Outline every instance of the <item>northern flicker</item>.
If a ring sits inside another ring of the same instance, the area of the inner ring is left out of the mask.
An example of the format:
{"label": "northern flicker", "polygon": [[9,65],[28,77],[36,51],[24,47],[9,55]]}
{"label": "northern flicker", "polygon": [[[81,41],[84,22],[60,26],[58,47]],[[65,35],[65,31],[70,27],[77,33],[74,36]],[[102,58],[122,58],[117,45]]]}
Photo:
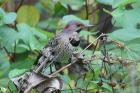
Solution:
{"label": "northern flicker", "polygon": [[53,62],[55,66],[59,68],[60,67],[64,64],[69,63],[67,62],[71,60],[70,59],[75,51],[76,51],[79,44],[80,44],[79,33],[82,29],[89,27],[90,27],[92,26],[87,26],[82,23],[78,21],[71,21],[64,27],[63,31],[57,34],[56,35],[53,39],[49,41],[48,45],[42,50],[42,54],[38,62],[39,66],[45,59],[45,61],[52,62]]}
{"label": "northern flicker", "polygon": [[[44,67],[49,64],[52,63],[56,66],[56,69],[58,69],[62,66],[68,63],[75,54],[74,53],[78,47],[80,43],[79,34],[79,32],[83,29],[92,26],[87,26],[78,21],[71,21],[64,27],[63,31],[56,35],[53,39],[49,41],[48,45],[45,46],[47,47],[44,47],[41,53],[39,60],[37,61],[38,63],[33,69],[30,73],[29,75],[24,74],[26,78],[20,77],[15,81],[18,83],[14,84],[22,91],[24,91],[24,92],[21,93],[28,93],[26,92],[25,91],[29,91],[32,87],[36,87],[35,86],[31,86],[35,83],[33,82],[29,82],[29,80],[34,80],[35,78],[35,77],[31,75],[36,75],[36,79],[39,81],[38,77],[44,78],[44,74],[43,76],[38,72],[42,72],[43,68]],[[42,93],[49,93],[47,91],[49,91],[45,89],[47,88],[48,88],[47,85],[49,83],[46,83],[42,85],[36,86],[37,89],[39,91],[44,91],[44,92]],[[38,83],[35,85],[41,84],[37,82],[35,82],[36,83]],[[79,66],[81,67],[82,66],[78,64],[78,66]],[[73,67],[75,67],[74,65]],[[18,86],[19,85],[21,86]],[[44,86],[45,85],[45,88]]]}

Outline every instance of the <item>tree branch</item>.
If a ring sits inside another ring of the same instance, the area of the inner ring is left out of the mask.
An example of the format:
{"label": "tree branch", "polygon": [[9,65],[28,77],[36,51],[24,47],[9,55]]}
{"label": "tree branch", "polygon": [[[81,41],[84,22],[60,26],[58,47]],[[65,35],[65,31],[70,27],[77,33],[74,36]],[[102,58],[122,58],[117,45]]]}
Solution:
{"label": "tree branch", "polygon": [[88,16],[89,13],[88,8],[88,0],[85,0],[85,4],[86,12],[86,19],[90,18]]}

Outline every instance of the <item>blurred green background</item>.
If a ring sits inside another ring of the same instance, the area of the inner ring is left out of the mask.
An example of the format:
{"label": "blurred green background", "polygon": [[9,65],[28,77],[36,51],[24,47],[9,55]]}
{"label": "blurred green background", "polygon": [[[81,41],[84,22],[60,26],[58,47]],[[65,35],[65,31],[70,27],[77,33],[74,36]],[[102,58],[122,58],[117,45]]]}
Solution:
{"label": "blurred green background", "polygon": [[[98,59],[90,63],[90,71],[87,72],[84,79],[76,79],[72,76],[69,76],[66,72],[62,77],[65,83],[63,88],[62,93],[140,93],[140,63],[139,65],[140,57],[140,0],[0,0],[0,93],[18,93],[15,87],[10,80],[11,77],[23,74],[26,71],[32,67],[40,51],[55,34],[62,30],[62,29],[67,22],[71,20],[79,20],[85,23],[89,23],[97,26],[93,29],[88,29],[81,32],[80,34],[82,42],[80,49],[82,49],[102,33],[107,33],[108,37],[108,41],[106,44],[106,49],[111,58],[110,63],[106,63],[102,61],[103,55],[101,51],[103,48],[103,44],[98,44],[95,53],[95,55],[99,57]],[[89,58],[93,56],[93,52],[95,49],[96,44],[92,44],[94,45],[87,50],[85,52],[86,57]],[[32,93],[36,93],[34,90]]]}

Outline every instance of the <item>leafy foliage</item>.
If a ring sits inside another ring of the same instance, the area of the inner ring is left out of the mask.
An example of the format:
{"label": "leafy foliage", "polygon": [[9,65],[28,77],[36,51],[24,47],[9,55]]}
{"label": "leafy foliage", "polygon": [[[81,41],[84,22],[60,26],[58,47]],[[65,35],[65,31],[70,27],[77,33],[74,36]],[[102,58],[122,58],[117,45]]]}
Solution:
{"label": "leafy foliage", "polygon": [[2,8],[0,8],[0,17],[1,21],[0,19],[0,25],[6,24],[10,24],[14,23],[14,22],[16,18],[16,13],[13,12],[7,13],[5,11],[4,12]]}
{"label": "leafy foliage", "polygon": [[[139,77],[140,43],[140,0],[40,0],[30,1],[26,0],[22,3],[15,0],[0,0],[0,56],[0,92],[5,93],[18,93],[15,87],[10,80],[10,78],[18,76],[31,69],[40,51],[56,33],[63,30],[62,29],[69,21],[73,20],[77,20],[85,24],[95,24],[96,28],[94,29],[88,29],[81,32],[80,34],[82,42],[78,50],[82,51],[85,46],[96,39],[96,35],[99,31],[103,31],[99,28],[101,28],[111,33],[107,33],[108,38],[105,44],[102,42],[93,44],[89,49],[84,52],[86,59],[90,59],[92,56],[96,55],[97,59],[89,63],[90,70],[88,71],[83,79],[70,75],[68,71],[64,71],[64,75],[60,75],[64,82],[64,86],[61,92],[64,93],[78,93],[81,91],[88,93],[139,93],[139,83],[140,75]],[[113,26],[110,31],[104,27],[101,25],[109,20],[101,20],[104,18],[100,17],[106,15],[112,16],[111,22]],[[107,51],[107,55],[110,59],[109,63],[106,62],[104,52]],[[5,7],[7,5],[11,6],[11,8]],[[14,12],[15,8],[17,8],[17,12]],[[105,6],[111,6],[111,9]]]}
{"label": "leafy foliage", "polygon": [[40,16],[39,12],[38,11],[35,7],[31,6],[28,6],[27,5],[20,7],[20,8],[17,13],[17,22],[20,23],[25,23],[30,25],[34,25],[33,26],[37,24],[39,20]]}

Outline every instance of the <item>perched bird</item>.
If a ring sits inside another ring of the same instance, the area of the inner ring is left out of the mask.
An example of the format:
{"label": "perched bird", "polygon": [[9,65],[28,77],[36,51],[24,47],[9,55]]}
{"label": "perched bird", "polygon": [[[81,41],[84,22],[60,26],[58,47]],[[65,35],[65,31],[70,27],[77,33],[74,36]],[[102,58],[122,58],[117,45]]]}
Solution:
{"label": "perched bird", "polygon": [[[22,91],[24,91],[24,92],[21,93],[28,93],[26,92],[25,91],[29,91],[29,90],[34,83],[37,85],[36,87],[37,90],[41,92],[39,93],[47,93],[51,90],[52,91],[54,91],[53,88],[49,88],[48,90],[48,83],[49,83],[50,86],[50,82],[44,82],[39,85],[38,85],[40,83],[37,82],[30,82],[35,79],[39,80],[40,79],[42,80],[46,74],[43,74],[42,73],[44,69],[43,68],[47,65],[51,64],[52,62],[55,65],[56,69],[56,70],[60,68],[64,65],[70,62],[71,62],[71,60],[78,58],[76,57],[72,57],[75,55],[76,49],[77,49],[79,44],[80,44],[79,33],[82,29],[89,27],[91,27],[92,26],[87,26],[78,21],[71,21],[64,27],[63,31],[58,34],[52,39],[51,39],[46,47],[44,47],[38,60],[36,65],[35,66],[31,71],[29,75],[25,74],[24,73],[25,78],[22,77],[22,76],[17,79],[16,80],[17,83],[14,84]],[[80,68],[84,68],[85,67],[78,63],[75,65],[74,63],[73,67],[79,70],[76,70],[74,69],[75,72],[80,72],[83,70]],[[49,74],[47,74],[49,76],[50,72]],[[53,93],[51,92],[49,92],[49,93]],[[35,75],[37,76],[32,76]],[[72,67],[71,69],[73,69]],[[40,73],[41,71],[41,75]],[[59,87],[58,89],[60,89]],[[43,91],[45,92],[42,92]]]}
{"label": "perched bird", "polygon": [[56,68],[60,68],[63,64],[69,63],[67,62],[71,60],[70,59],[75,51],[76,51],[79,44],[80,44],[79,33],[82,29],[89,27],[92,27],[89,25],[90,26],[85,25],[82,23],[78,21],[70,21],[63,29],[63,31],[57,34],[56,35],[53,39],[49,41],[48,45],[46,45],[42,51],[41,57],[40,57],[38,62],[40,65],[42,61],[46,58],[47,58],[46,62],[47,61],[53,62],[56,67]]}

